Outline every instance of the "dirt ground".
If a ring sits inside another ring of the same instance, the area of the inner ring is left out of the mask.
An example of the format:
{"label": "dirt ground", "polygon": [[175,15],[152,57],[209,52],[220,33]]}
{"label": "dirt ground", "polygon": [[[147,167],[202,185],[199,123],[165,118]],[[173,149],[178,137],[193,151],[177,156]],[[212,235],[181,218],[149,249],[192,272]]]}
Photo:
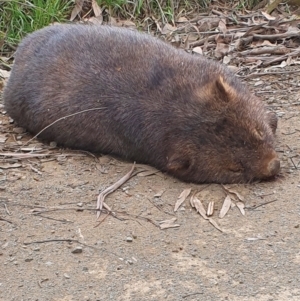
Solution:
{"label": "dirt ground", "polygon": [[[119,189],[107,197],[106,202],[116,213],[116,217],[102,213],[100,226],[96,221],[95,205],[98,193],[115,182],[129,171],[132,165],[107,156],[95,156],[82,152],[54,148],[34,140],[24,145],[32,136],[11,123],[4,110],[2,101],[0,111],[0,293],[0,301],[41,300],[71,301],[76,300],[130,300],[134,301],[143,300],[221,300],[244,301],[300,300],[300,189],[298,165],[300,144],[299,93],[300,85],[298,69],[294,66],[286,75],[284,69],[273,69],[281,75],[251,78],[246,81],[279,117],[276,148],[281,159],[281,174],[273,181],[243,185],[233,185],[233,189],[245,197],[245,217],[235,208],[231,209],[223,219],[217,218],[226,194],[220,185],[196,185],[181,182],[161,173],[148,176],[134,176]],[[192,188],[192,192],[201,191],[201,199],[206,208],[210,201],[215,201],[215,211],[213,217],[224,231],[220,232],[194,210],[187,199],[176,214],[173,209],[178,197],[185,188]],[[161,230],[156,223],[174,217],[180,227]],[[18,159],[8,154],[21,148],[23,153],[30,154],[33,149],[41,156]]]}

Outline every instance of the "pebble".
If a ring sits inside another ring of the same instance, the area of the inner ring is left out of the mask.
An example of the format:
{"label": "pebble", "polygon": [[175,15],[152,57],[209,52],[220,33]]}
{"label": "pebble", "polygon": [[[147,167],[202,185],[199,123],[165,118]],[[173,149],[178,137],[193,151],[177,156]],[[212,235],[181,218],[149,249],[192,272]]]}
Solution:
{"label": "pebble", "polygon": [[76,248],[71,251],[74,255],[75,254],[82,253],[83,250],[82,247],[78,246],[76,247],[74,247]]}
{"label": "pebble", "polygon": [[67,279],[70,279],[70,276],[69,275],[65,273],[65,274],[62,275]]}
{"label": "pebble", "polygon": [[263,84],[265,83],[263,81],[259,81],[255,83],[254,86],[264,85]]}
{"label": "pebble", "polygon": [[129,236],[126,238],[127,243],[128,242],[132,242],[133,240],[133,238]]}
{"label": "pebble", "polygon": [[57,147],[57,142],[53,141],[51,142],[50,142],[49,146],[54,148]]}
{"label": "pebble", "polygon": [[26,257],[25,262],[29,262],[33,260],[33,258],[27,258]]}
{"label": "pebble", "polygon": [[18,134],[21,134],[25,132],[26,130],[24,128],[20,127],[16,127],[12,129],[14,130],[13,131]]}

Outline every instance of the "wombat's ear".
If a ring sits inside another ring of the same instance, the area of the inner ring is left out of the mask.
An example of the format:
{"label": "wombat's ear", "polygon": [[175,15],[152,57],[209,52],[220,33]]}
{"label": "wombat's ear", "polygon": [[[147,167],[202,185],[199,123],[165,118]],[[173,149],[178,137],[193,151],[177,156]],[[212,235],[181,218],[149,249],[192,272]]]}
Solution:
{"label": "wombat's ear", "polygon": [[236,93],[235,89],[231,86],[224,80],[223,76],[219,76],[217,80],[215,82],[215,87],[214,87],[217,91],[221,99],[222,99],[227,102],[231,101],[232,99],[236,98]]}
{"label": "wombat's ear", "polygon": [[190,166],[190,161],[188,158],[184,158],[182,154],[178,154],[176,153],[172,155],[168,158],[168,160],[167,167],[170,172],[176,173],[176,171],[178,171],[187,170]]}
{"label": "wombat's ear", "polygon": [[278,120],[277,115],[273,112],[269,111],[268,113],[267,111],[267,119],[269,126],[270,126],[273,133],[274,135],[275,133],[277,128]]}

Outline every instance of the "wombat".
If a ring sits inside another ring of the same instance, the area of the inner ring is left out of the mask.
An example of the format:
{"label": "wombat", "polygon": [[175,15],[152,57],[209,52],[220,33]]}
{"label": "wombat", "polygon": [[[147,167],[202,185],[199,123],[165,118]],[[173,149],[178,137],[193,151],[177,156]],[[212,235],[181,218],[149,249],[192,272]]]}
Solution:
{"label": "wombat", "polygon": [[61,146],[115,155],[128,160],[149,164],[184,181],[200,183],[237,183],[270,178],[275,176],[280,171],[280,163],[273,146],[275,132],[277,125],[276,115],[266,110],[262,102],[256,97],[225,67],[218,63],[200,56],[195,56],[148,35],[131,30],[97,25],[54,25],[35,32],[27,36],[21,43],[16,53],[14,65],[4,93],[4,101],[7,112],[18,124],[35,134],[47,127],[39,134],[40,138],[49,141],[55,141]]}

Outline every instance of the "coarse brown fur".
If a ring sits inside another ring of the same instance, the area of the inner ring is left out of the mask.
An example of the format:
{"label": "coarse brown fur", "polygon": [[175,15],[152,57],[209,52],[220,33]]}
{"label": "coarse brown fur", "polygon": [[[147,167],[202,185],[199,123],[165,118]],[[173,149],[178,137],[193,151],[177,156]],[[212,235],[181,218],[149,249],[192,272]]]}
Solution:
{"label": "coarse brown fur", "polygon": [[275,115],[266,111],[262,102],[253,95],[226,67],[205,58],[188,54],[148,35],[129,30],[103,26],[65,25],[56,25],[39,30],[24,39],[17,50],[12,73],[4,92],[4,101],[7,112],[17,123],[35,134],[59,118],[88,109],[101,108],[72,116],[55,123],[40,134],[40,138],[68,147],[121,156],[126,159],[150,164],[183,180],[200,183],[205,182],[230,183],[243,182],[272,177],[278,173],[280,164],[273,147],[274,135],[277,125],[277,119]]}

